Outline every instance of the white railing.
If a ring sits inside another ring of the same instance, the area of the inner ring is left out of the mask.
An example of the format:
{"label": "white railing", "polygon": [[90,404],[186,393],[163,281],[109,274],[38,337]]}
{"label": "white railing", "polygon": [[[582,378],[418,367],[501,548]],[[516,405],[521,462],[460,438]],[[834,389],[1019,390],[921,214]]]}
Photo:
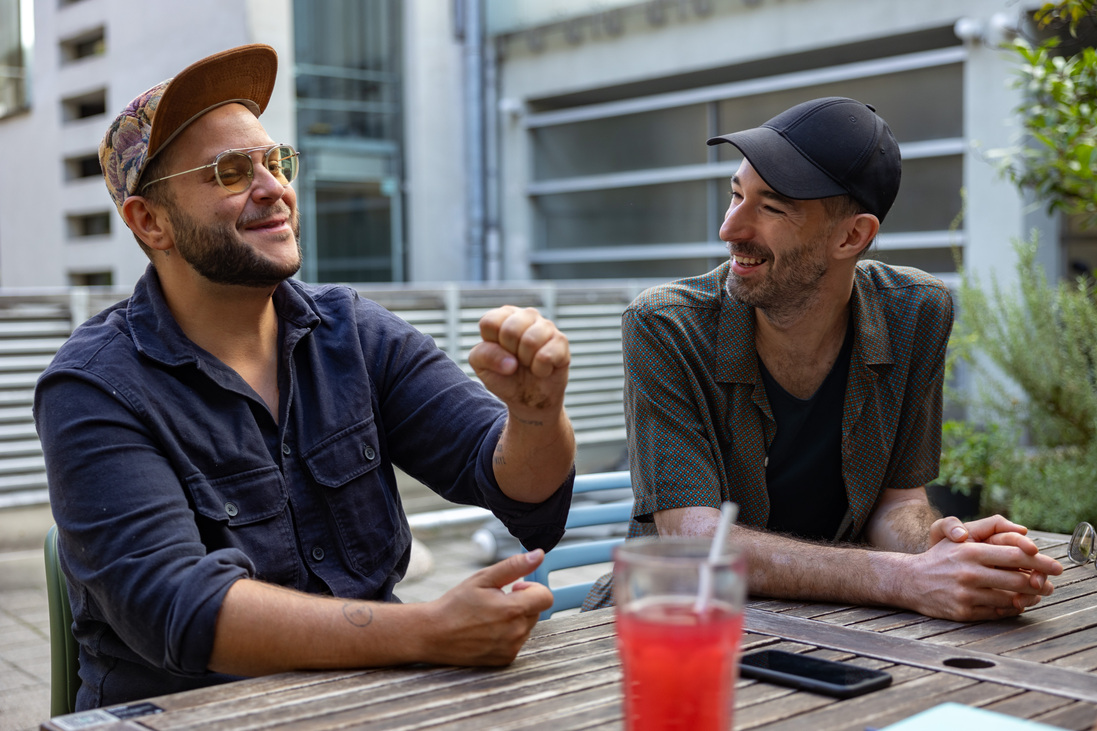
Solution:
{"label": "white railing", "polygon": [[[622,402],[623,371],[620,342],[620,316],[624,308],[649,283],[594,280],[573,283],[537,282],[526,285],[483,286],[450,283],[436,286],[364,285],[356,287],[361,294],[382,304],[429,335],[471,376],[466,356],[479,339],[478,320],[486,310],[504,304],[537,307],[568,335],[572,351],[572,365],[565,404],[574,425],[581,455],[598,453],[592,468],[606,468],[605,458],[623,453],[625,442]],[[90,288],[74,288],[65,290],[0,292],[0,508],[44,503],[48,500],[43,458],[31,414],[34,383],[75,326],[93,314],[127,297],[127,292]]]}

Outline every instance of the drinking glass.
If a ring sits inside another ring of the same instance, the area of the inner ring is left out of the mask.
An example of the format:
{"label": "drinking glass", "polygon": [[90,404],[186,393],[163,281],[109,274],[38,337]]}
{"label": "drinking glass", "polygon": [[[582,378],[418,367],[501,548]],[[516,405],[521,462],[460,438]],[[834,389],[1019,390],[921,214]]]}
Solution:
{"label": "drinking glass", "polygon": [[626,541],[615,550],[614,565],[617,641],[624,673],[624,703],[626,728],[632,731],[680,729],[694,731],[731,730],[746,589],[746,561],[732,545],[722,545],[714,562],[708,561],[712,542],[703,539],[655,538]]}

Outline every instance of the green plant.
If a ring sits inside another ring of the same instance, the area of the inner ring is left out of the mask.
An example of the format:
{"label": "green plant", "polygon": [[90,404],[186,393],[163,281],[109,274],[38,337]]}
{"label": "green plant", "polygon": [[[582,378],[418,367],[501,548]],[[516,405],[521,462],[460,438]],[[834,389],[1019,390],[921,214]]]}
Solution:
{"label": "green plant", "polygon": [[1097,519],[1097,449],[1091,448],[1068,447],[1059,449],[1047,448],[1016,452],[1004,465],[1000,474],[1005,475],[1005,507],[1011,519],[1033,528],[1055,532],[1070,533],[1078,522],[1084,520],[1094,523]]}
{"label": "green plant", "polygon": [[967,421],[950,420],[944,422],[942,428],[942,454],[938,481],[949,486],[952,491],[968,496],[976,486],[992,490],[996,481],[996,469],[1001,459],[1009,449],[999,425],[992,423],[979,429]]}
{"label": "green plant", "polygon": [[[995,481],[989,497],[984,490],[983,503],[1033,528],[1069,532],[1077,521],[1097,519],[1097,305],[1092,278],[1050,283],[1035,261],[1037,240],[1017,244],[1017,288],[1008,292],[994,279],[985,291],[976,278],[965,271],[959,291],[960,313],[955,340],[957,353],[982,371],[984,388],[977,396],[978,405],[1014,435],[1013,446],[995,450],[988,473]],[[1097,65],[1097,54],[1092,39],[1097,28],[1097,0],[1064,0],[1044,4],[1033,17],[1049,38],[1039,43],[1021,39],[1012,46],[1019,62],[1017,84],[1026,97],[1017,110],[1026,138],[1015,150],[999,151],[1003,171],[1018,187],[1031,189],[1050,211],[1077,216],[1083,227],[1097,226]],[[943,460],[972,461],[981,454],[970,442],[972,434],[959,433],[957,445],[950,448],[946,436]],[[1022,436],[1029,446],[1020,447]]]}
{"label": "green plant", "polygon": [[[1097,313],[1092,286],[1088,281],[1049,283],[1042,268],[1035,263],[1036,241],[1025,244],[1017,244],[1017,291],[1005,292],[994,277],[987,293],[976,276],[965,273],[959,292],[961,317],[957,329],[961,339],[968,338],[974,349],[986,355],[1006,377],[983,371],[991,392],[980,400],[1001,417],[1017,423],[1038,447],[1080,446],[1086,448],[1097,439]],[[1017,399],[1018,387],[1026,398]]]}
{"label": "green plant", "polygon": [[[957,326],[962,340],[973,347],[965,356],[983,376],[983,389],[978,395],[978,405],[1000,423],[991,456],[992,493],[983,500],[1015,520],[1036,529],[1069,532],[1079,520],[1092,519],[1097,512],[1097,312],[1092,285],[1086,281],[1049,283],[1042,269],[1035,263],[1036,241],[1017,245],[1017,290],[1007,291],[994,279],[985,291],[975,277],[965,273],[959,292],[961,318]],[[971,435],[961,431],[955,434],[963,448],[955,453],[963,457]],[[1021,449],[1019,435],[1024,435],[1031,446]],[[989,363],[972,357],[976,352],[985,355]],[[968,462],[983,454],[976,449]]]}
{"label": "green plant", "polygon": [[1093,123],[1097,110],[1097,50],[1083,43],[1072,43],[1069,50],[1061,39],[1077,35],[1079,27],[1090,29],[1095,27],[1097,0],[1069,0],[1059,3],[1046,3],[1035,15],[1038,26],[1055,34],[1038,44],[1021,38],[1011,46],[1020,62],[1016,86],[1024,90],[1025,100],[1016,110],[1026,137],[1016,148],[996,152],[1001,159],[1001,170],[1019,187],[1030,189],[1047,205],[1049,212],[1059,210],[1070,215],[1079,215],[1086,226],[1097,226],[1097,130]]}

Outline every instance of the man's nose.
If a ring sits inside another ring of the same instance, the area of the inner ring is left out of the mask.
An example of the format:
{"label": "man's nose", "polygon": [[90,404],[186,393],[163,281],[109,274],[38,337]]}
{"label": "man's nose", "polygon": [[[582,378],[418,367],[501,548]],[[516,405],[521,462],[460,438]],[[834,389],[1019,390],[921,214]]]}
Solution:
{"label": "man's nose", "polygon": [[737,206],[731,205],[727,210],[719,231],[720,239],[729,243],[736,240],[742,240],[750,236],[749,230],[750,224],[747,214],[743,206]]}
{"label": "man's nose", "polygon": [[287,185],[281,182],[267,167],[265,160],[260,164],[255,164],[253,159],[254,171],[250,194],[257,200],[278,200],[284,195]]}

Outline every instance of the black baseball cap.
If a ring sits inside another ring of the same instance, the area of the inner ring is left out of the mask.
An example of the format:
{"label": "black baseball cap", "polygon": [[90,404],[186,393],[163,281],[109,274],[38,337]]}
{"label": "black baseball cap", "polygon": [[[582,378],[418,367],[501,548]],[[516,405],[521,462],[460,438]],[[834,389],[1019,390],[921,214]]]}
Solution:
{"label": "black baseball cap", "polygon": [[848,194],[882,222],[892,205],[900,186],[901,160],[898,145],[889,127],[872,106],[845,97],[826,97],[799,104],[777,115],[759,127],[708,139],[708,146],[728,142],[739,149],[762,178],[773,190],[789,198],[803,200]]}

